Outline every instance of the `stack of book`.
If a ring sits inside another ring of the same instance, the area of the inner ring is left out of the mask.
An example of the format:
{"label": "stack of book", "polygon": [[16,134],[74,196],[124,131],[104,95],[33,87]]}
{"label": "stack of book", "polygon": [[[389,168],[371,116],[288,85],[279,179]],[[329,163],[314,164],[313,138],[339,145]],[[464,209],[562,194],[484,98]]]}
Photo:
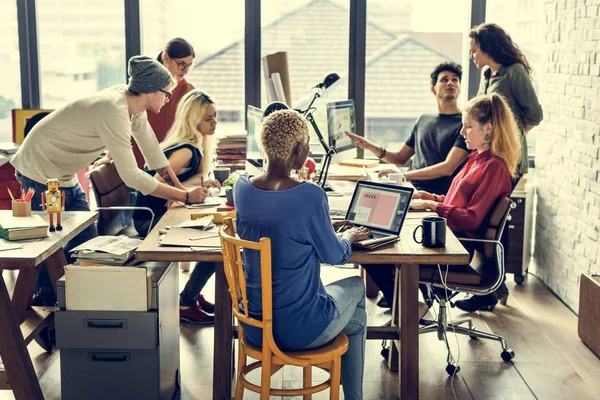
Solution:
{"label": "stack of book", "polygon": [[247,134],[234,134],[232,135],[228,135],[222,138],[217,142],[216,151],[216,158],[218,166],[239,167],[245,167],[246,153]]}
{"label": "stack of book", "polygon": [[136,249],[143,241],[135,238],[131,238],[124,236],[98,236],[78,246],[71,250],[75,259],[77,265],[125,265],[130,258],[134,255]]}
{"label": "stack of book", "polygon": [[0,237],[9,241],[48,237],[48,224],[37,214],[24,217],[14,217],[11,210],[0,210]]}

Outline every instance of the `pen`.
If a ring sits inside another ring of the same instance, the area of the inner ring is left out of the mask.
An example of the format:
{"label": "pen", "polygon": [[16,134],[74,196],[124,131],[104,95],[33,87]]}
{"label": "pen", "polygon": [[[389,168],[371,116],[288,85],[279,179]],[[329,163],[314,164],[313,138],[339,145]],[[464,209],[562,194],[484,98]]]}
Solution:
{"label": "pen", "polygon": [[15,200],[13,195],[10,189],[11,188],[7,188],[7,190],[13,202]]}
{"label": "pen", "polygon": [[349,225],[343,224],[345,225],[340,226],[336,232],[337,233],[341,233],[343,229],[347,227]]}

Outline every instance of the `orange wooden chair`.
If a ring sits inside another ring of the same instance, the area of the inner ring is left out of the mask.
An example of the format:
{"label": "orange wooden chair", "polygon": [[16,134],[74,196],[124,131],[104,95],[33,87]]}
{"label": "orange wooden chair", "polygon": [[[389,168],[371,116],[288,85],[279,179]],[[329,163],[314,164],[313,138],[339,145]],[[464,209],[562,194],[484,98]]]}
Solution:
{"label": "orange wooden chair", "polygon": [[[311,399],[311,394],[330,388],[330,399],[339,399],[341,372],[341,356],[348,350],[348,337],[342,332],[332,342],[319,348],[304,351],[283,353],[276,344],[273,335],[271,253],[271,238],[261,238],[259,242],[245,241],[235,237],[233,219],[227,218],[219,232],[221,239],[225,273],[233,306],[233,312],[238,321],[263,329],[262,348],[250,345],[245,337],[241,323],[238,328],[239,342],[239,351],[235,399],[242,400],[245,388],[260,394],[261,399],[266,400],[271,396],[303,396],[304,400]],[[248,303],[245,278],[241,253],[242,248],[260,251],[262,292],[262,320],[250,317],[248,310]],[[284,365],[303,366],[303,389],[272,389],[270,384],[271,376],[281,369]],[[330,380],[312,387],[312,366],[320,368],[330,373]],[[251,383],[247,378],[247,374],[258,368],[262,368],[260,386]],[[247,365],[248,356],[257,361]]]}

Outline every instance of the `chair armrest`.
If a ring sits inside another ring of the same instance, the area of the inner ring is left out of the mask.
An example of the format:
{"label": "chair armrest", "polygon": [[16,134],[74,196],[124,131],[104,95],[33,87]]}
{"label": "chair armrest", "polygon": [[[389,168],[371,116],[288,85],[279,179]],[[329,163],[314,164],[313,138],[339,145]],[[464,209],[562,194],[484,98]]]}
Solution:
{"label": "chair armrest", "polygon": [[155,216],[153,210],[147,207],[133,206],[107,206],[103,207],[96,207],[95,211],[96,210],[140,210],[149,212],[151,216],[150,223],[149,227],[152,227]]}

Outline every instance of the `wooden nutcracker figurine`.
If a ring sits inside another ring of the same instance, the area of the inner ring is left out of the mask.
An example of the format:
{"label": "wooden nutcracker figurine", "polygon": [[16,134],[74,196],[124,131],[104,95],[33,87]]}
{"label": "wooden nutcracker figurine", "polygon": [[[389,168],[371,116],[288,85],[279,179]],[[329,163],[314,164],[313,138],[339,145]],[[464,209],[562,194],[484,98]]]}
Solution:
{"label": "wooden nutcracker figurine", "polygon": [[[48,179],[47,182],[48,190],[41,196],[42,202],[42,209],[48,213],[49,217],[49,228],[50,232],[58,231],[62,230],[61,219],[61,213],[65,203],[65,196],[63,192],[59,191],[59,179]],[[57,214],[57,223],[55,228],[53,218],[53,214]]]}

